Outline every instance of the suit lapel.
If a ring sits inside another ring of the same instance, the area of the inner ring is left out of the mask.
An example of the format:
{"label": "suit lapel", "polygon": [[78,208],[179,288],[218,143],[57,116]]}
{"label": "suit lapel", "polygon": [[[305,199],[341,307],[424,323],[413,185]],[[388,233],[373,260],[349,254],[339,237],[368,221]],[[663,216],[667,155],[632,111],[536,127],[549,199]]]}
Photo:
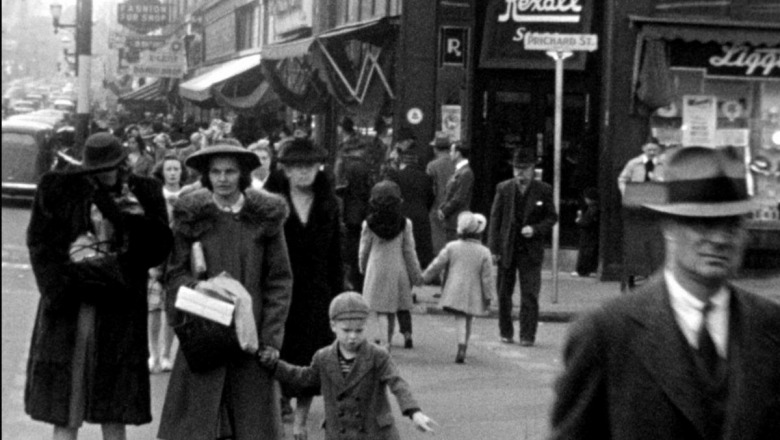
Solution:
{"label": "suit lapel", "polygon": [[636,355],[640,358],[654,380],[669,398],[692,423],[704,438],[707,432],[706,423],[707,417],[702,403],[706,398],[703,385],[696,369],[690,348],[679,330],[670,305],[666,286],[662,275],[658,275],[648,282],[648,287],[637,295],[648,295],[646,307],[635,310],[634,317],[645,329],[639,332],[633,348]]}
{"label": "suit lapel", "polygon": [[364,376],[371,370],[373,365],[372,358],[372,347],[370,346],[371,342],[366,341],[359,350],[352,368],[345,379],[345,386],[344,391],[347,391],[359,383],[363,376]]}
{"label": "suit lapel", "polygon": [[337,390],[342,390],[345,385],[345,380],[341,370],[338,358],[338,341],[334,341],[330,347],[330,351],[325,358],[325,369],[328,375],[332,380]]}
{"label": "suit lapel", "polygon": [[522,217],[523,221],[523,225],[527,225],[529,216],[532,211],[537,198],[536,192],[537,190],[537,186],[534,181],[531,181],[526,191],[524,204],[523,209]]}

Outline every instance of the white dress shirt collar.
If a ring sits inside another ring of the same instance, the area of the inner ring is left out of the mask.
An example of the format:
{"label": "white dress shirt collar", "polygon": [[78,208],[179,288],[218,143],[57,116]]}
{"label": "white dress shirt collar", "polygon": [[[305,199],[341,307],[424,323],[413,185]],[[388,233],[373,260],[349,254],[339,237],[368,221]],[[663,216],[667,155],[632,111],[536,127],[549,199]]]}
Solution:
{"label": "white dress shirt collar", "polygon": [[462,160],[458,162],[455,166],[455,169],[458,170],[465,166],[469,164],[469,163],[468,159],[462,159]]}
{"label": "white dress shirt collar", "polygon": [[[664,275],[670,297],[670,301],[674,316],[678,325],[689,344],[694,348],[698,348],[698,337],[701,326],[702,313],[705,303],[683,288],[670,271],[666,270]],[[707,317],[707,328],[719,354],[722,358],[726,358],[727,354],[729,323],[729,307],[731,292],[725,286],[709,299],[713,306]]]}

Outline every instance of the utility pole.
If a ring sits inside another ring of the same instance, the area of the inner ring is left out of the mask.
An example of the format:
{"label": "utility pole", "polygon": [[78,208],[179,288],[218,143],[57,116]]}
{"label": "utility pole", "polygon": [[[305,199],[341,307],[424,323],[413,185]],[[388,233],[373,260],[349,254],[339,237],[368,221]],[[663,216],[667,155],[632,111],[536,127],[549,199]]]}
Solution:
{"label": "utility pole", "polygon": [[91,104],[91,87],[92,23],[92,0],[77,0],[76,47],[78,86],[78,93],[75,124],[75,154],[81,159],[85,141],[89,133],[90,112]]}

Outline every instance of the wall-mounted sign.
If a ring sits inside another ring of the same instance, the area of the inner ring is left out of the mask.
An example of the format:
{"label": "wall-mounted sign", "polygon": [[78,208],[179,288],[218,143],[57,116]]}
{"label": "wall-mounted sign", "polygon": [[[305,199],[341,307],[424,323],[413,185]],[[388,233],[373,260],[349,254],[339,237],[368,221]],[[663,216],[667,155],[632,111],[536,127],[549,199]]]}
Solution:
{"label": "wall-mounted sign", "polygon": [[563,34],[555,33],[535,34],[527,33],[524,42],[526,50],[536,50],[566,52],[587,51],[596,51],[598,44],[598,36],[594,34]]}
{"label": "wall-mounted sign", "polygon": [[155,50],[163,47],[166,43],[167,37],[163,36],[131,35],[111,31],[109,35],[109,49],[115,49],[124,48],[130,50],[142,51],[143,50]]}
{"label": "wall-mounted sign", "polygon": [[682,138],[682,146],[697,146],[716,147],[717,114],[717,100],[716,96],[708,95],[683,95]]}
{"label": "wall-mounted sign", "polygon": [[423,119],[423,111],[419,108],[416,107],[409,109],[406,115],[407,121],[411,124],[416,125],[421,123]]}
{"label": "wall-mounted sign", "polygon": [[157,50],[149,50],[141,51],[138,62],[130,65],[133,76],[150,77],[177,78],[182,78],[186,71],[186,52],[184,48],[184,44],[180,41],[174,41]]}
{"label": "wall-mounted sign", "polygon": [[118,4],[118,8],[117,19],[118,23],[140,34],[145,34],[169,24],[171,8],[170,4],[163,4],[158,0],[130,0],[126,2]]}
{"label": "wall-mounted sign", "polygon": [[444,66],[446,65],[467,68],[468,64],[467,58],[469,46],[469,29],[465,27],[455,27],[445,26],[440,29],[440,65]]}
{"label": "wall-mounted sign", "polygon": [[313,25],[313,0],[271,0],[269,3],[272,20],[272,28],[275,35],[274,41],[280,36],[288,34],[305,29],[311,29]]}
{"label": "wall-mounted sign", "polygon": [[668,44],[670,51],[670,63],[672,67],[700,68],[705,71],[705,75],[711,77],[728,77],[766,79],[780,79],[780,46],[767,47],[744,44],[727,44],[672,41]]}
{"label": "wall-mounted sign", "polygon": [[[480,62],[481,68],[515,68],[550,69],[554,67],[544,52],[537,50],[530,50],[525,46],[529,38],[539,38],[545,34],[586,34],[590,32],[593,0],[490,0],[485,17],[485,30],[482,43]],[[584,68],[585,54],[576,54],[566,64],[566,68],[579,69]]]}

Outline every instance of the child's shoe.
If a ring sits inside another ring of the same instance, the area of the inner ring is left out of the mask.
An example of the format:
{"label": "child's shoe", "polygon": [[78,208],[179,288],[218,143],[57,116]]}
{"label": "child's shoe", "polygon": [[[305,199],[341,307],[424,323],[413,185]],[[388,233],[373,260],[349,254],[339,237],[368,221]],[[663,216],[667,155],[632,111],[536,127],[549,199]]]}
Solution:
{"label": "child's shoe", "polygon": [[411,333],[406,333],[402,336],[404,336],[404,348],[407,349],[412,349],[413,347],[413,342]]}

